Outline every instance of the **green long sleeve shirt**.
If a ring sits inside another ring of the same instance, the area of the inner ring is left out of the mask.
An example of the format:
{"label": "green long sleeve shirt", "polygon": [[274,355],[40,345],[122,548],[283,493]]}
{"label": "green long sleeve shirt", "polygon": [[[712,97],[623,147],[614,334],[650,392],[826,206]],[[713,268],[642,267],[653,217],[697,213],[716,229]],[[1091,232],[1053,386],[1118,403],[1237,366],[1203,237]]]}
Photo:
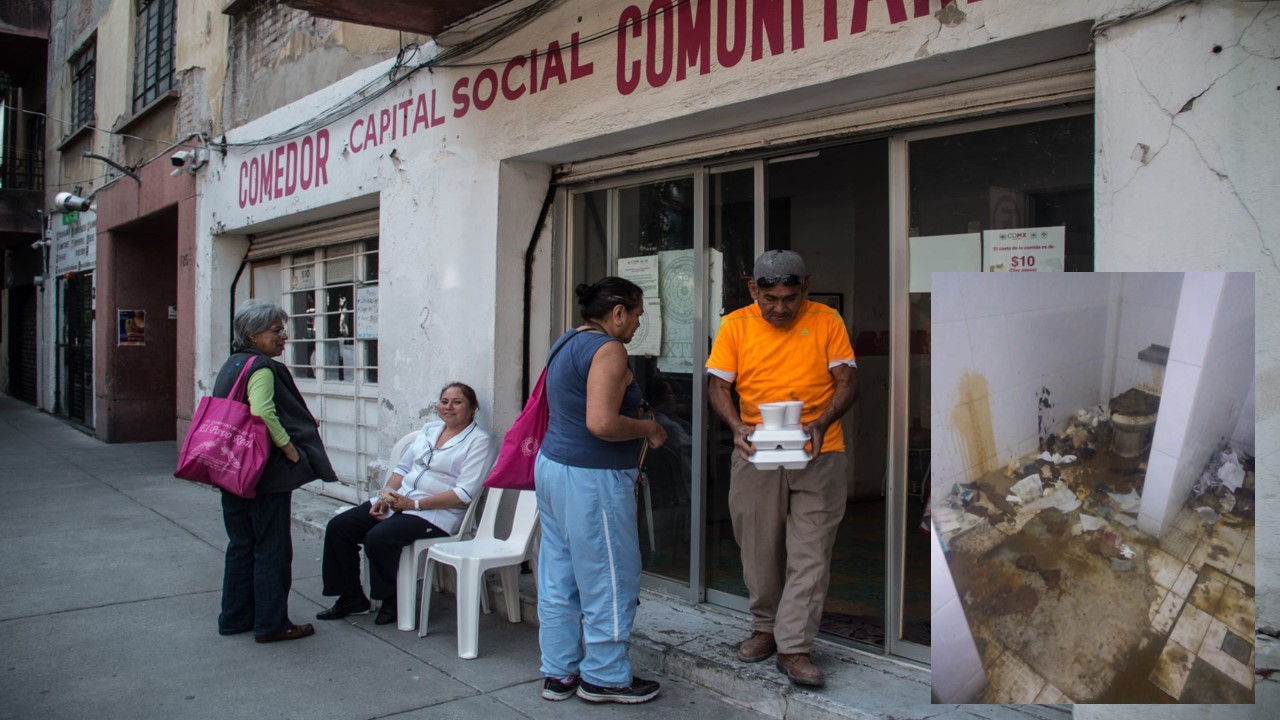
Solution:
{"label": "green long sleeve shirt", "polygon": [[269,368],[264,367],[254,371],[249,378],[247,393],[251,413],[264,421],[274,446],[283,447],[289,444],[291,440],[281,423],[278,417],[274,400],[274,391],[275,381],[274,372]]}

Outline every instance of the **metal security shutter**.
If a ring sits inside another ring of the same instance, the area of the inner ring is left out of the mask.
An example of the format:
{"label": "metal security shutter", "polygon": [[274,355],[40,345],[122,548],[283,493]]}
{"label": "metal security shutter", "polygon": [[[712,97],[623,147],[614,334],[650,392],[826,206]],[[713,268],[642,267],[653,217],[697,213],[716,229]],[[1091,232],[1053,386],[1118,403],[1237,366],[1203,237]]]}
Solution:
{"label": "metal security shutter", "polygon": [[555,176],[558,182],[570,184],[719,157],[783,148],[804,143],[874,134],[1002,113],[1091,101],[1094,94],[1094,65],[1092,55],[1082,55],[827,109],[812,114],[761,123],[556,167]]}
{"label": "metal security shutter", "polygon": [[93,327],[93,277],[91,272],[73,274],[67,281],[64,305],[66,340],[64,347],[64,366],[66,374],[66,414],[69,419],[88,426],[93,426],[93,362],[92,349]]}
{"label": "metal security shutter", "polygon": [[16,318],[16,339],[11,334],[10,391],[13,396],[30,404],[35,404],[37,399],[37,340],[37,293],[34,287],[10,290],[11,306],[11,328],[15,327],[12,320]]}
{"label": "metal security shutter", "polygon": [[379,214],[377,210],[372,210],[279,231],[250,236],[251,242],[247,259],[253,261],[314,248],[339,244],[376,236],[379,234]]}

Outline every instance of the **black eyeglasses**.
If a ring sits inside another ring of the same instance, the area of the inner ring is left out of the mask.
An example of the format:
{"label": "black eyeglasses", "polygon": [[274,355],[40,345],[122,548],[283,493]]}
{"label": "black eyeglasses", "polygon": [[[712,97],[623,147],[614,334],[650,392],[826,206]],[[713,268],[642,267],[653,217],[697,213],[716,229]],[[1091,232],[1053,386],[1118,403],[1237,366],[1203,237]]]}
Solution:
{"label": "black eyeglasses", "polygon": [[780,285],[790,287],[801,285],[803,282],[803,277],[793,274],[763,277],[759,277],[755,279],[755,283],[758,287],[767,289]]}

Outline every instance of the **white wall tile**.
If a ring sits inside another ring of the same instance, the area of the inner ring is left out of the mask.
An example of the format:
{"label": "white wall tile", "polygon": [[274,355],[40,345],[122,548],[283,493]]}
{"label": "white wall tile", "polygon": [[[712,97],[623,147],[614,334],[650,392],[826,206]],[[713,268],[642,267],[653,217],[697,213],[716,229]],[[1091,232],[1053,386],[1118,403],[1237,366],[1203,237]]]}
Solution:
{"label": "white wall tile", "polygon": [[1255,426],[1255,402],[1254,398],[1256,385],[1256,381],[1251,384],[1248,392],[1243,402],[1236,426],[1231,435],[1231,441],[1233,445],[1242,447],[1251,455],[1256,455]]}
{"label": "white wall tile", "polygon": [[965,702],[961,692],[972,685],[971,680],[976,673],[982,673],[981,660],[967,625],[958,599],[952,599],[942,607],[940,611],[932,615],[931,622],[932,631],[931,645],[935,656],[931,666],[931,680],[932,690],[942,702],[951,703]]}
{"label": "white wall tile", "polygon": [[1117,338],[1117,346],[1116,351],[1119,359],[1136,359],[1139,343],[1141,342],[1139,329],[1141,321],[1140,314],[1142,306],[1131,303],[1123,303],[1120,310],[1120,326]]}
{"label": "white wall tile", "polygon": [[1006,299],[1006,285],[1002,273],[970,273],[960,278],[960,288],[963,299],[964,316],[969,318],[980,317],[1007,313],[1011,306],[1015,308],[1018,304]]}
{"label": "white wall tile", "polygon": [[974,675],[983,673],[980,659],[954,585],[950,570],[936,534],[931,533],[931,643],[936,655],[931,667],[933,690],[944,703],[972,701],[972,688],[981,685],[973,681]]}
{"label": "white wall tile", "polygon": [[1225,273],[1195,272],[1185,274],[1179,299],[1170,353],[1170,362],[1176,360],[1190,365],[1199,366],[1203,364],[1214,320],[1225,281]]}
{"label": "white wall tile", "polygon": [[1153,441],[1153,450],[1158,450],[1173,458],[1179,457],[1182,445],[1187,436],[1188,428],[1195,402],[1201,371],[1199,367],[1171,360],[1167,368]]}
{"label": "white wall tile", "polygon": [[1032,313],[1015,313],[1006,316],[1006,325],[1008,349],[1009,369],[1013,382],[1019,384],[1030,381],[1039,375],[1043,370],[1041,358],[1045,355],[1042,349],[1043,338],[1038,333],[1039,322],[1037,315]]}
{"label": "white wall tile", "polygon": [[1116,373],[1114,383],[1114,387],[1111,393],[1112,397],[1118,396],[1127,390],[1135,386],[1137,382],[1138,361],[1121,358],[1116,358]]}
{"label": "white wall tile", "polygon": [[959,386],[961,377],[966,373],[972,371],[973,365],[966,323],[961,320],[947,323],[933,323],[931,331],[931,356],[934,360],[931,364],[931,378],[932,398],[935,408],[948,413],[959,397]]}
{"label": "white wall tile", "polygon": [[937,614],[945,604],[957,598],[958,594],[954,584],[946,558],[936,534],[931,532],[931,614]]}
{"label": "white wall tile", "polygon": [[1174,458],[1162,452],[1153,450],[1149,457],[1140,510],[1140,519],[1144,517],[1155,524],[1156,529],[1153,533],[1149,526],[1143,529],[1153,535],[1158,537],[1167,523],[1166,518],[1170,517],[1169,511],[1172,504],[1174,511],[1179,503],[1175,502],[1174,483],[1177,462]]}
{"label": "white wall tile", "polygon": [[1006,314],[967,319],[966,323],[969,337],[969,343],[973,358],[973,365],[977,371],[987,378],[989,385],[994,388],[1008,383],[1011,373],[1009,338],[1006,323]]}
{"label": "white wall tile", "polygon": [[1170,308],[1148,306],[1144,308],[1147,321],[1144,328],[1145,335],[1142,339],[1142,349],[1151,344],[1156,344],[1170,347],[1176,315],[1176,309]]}
{"label": "white wall tile", "polygon": [[1019,397],[1015,387],[992,394],[993,431],[998,463],[1002,466],[1018,455],[1018,448],[1026,427],[1019,405],[1030,402],[1024,398]]}
{"label": "white wall tile", "polygon": [[1123,273],[1125,303],[1134,302],[1139,304],[1170,309],[1176,309],[1183,277],[1182,273],[1151,272],[1147,273],[1135,272],[1133,273]]}
{"label": "white wall tile", "polygon": [[959,277],[961,273],[948,273],[934,273],[932,280],[932,288],[930,308],[932,323],[943,323],[963,319],[963,299],[960,292]]}

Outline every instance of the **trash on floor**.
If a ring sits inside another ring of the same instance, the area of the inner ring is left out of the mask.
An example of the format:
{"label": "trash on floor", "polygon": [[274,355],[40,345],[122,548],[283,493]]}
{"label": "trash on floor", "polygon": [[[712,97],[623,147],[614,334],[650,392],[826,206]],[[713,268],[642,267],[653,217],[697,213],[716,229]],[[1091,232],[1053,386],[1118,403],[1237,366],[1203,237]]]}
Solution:
{"label": "trash on floor", "polygon": [[1106,525],[1106,521],[1101,518],[1083,513],[1080,513],[1079,517],[1081,526],[1084,532],[1092,532],[1098,530]]}
{"label": "trash on floor", "polygon": [[1043,496],[1043,488],[1039,474],[1033,474],[1025,477],[1016,483],[1010,489],[1020,503],[1029,503]]}
{"label": "trash on floor", "polygon": [[1118,504],[1121,512],[1137,512],[1141,504],[1141,497],[1136,491],[1132,490],[1126,494],[1108,493],[1108,496]]}

